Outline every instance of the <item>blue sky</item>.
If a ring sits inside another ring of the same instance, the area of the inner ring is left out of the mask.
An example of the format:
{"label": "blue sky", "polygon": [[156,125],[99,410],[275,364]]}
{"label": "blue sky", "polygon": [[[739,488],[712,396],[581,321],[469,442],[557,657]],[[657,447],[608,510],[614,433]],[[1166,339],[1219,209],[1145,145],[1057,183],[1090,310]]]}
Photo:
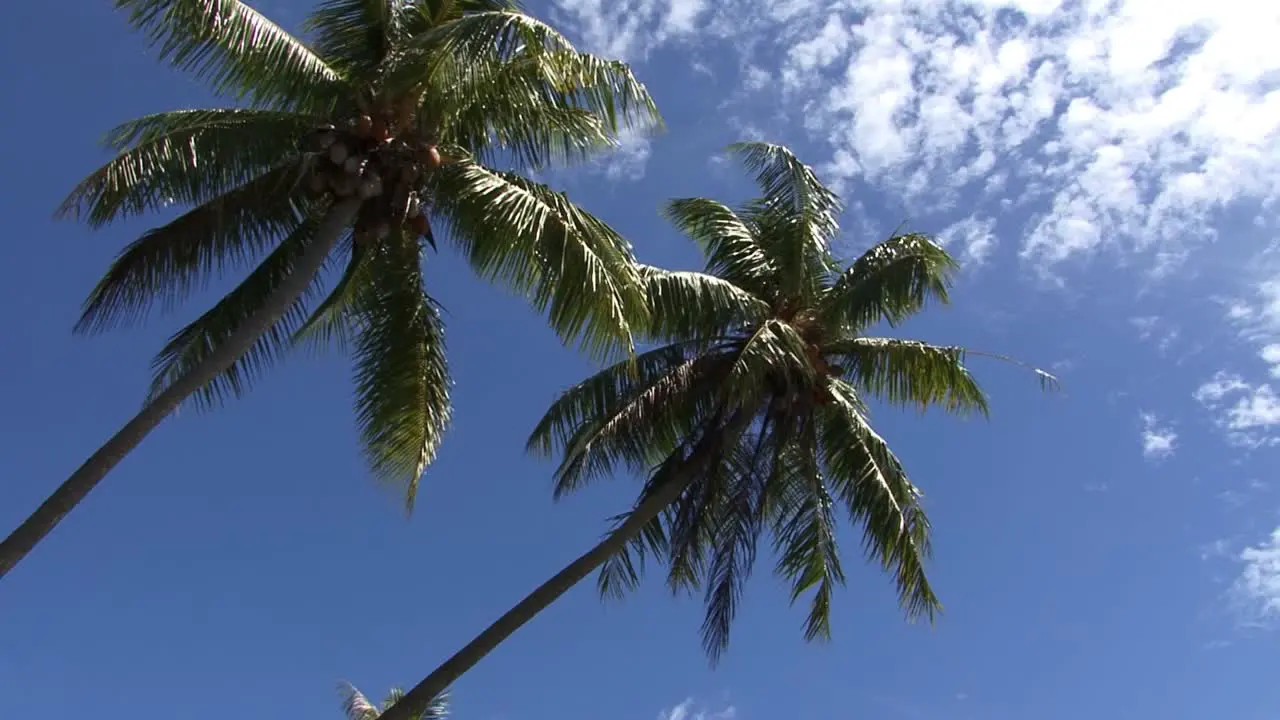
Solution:
{"label": "blue sky", "polygon": [[[656,579],[624,603],[601,604],[584,585],[525,628],[456,686],[456,716],[466,720],[1061,719],[1274,720],[1279,716],[1280,490],[1276,483],[1280,374],[1280,11],[1257,2],[875,1],[558,0],[533,6],[591,49],[631,60],[664,109],[670,132],[656,139],[632,138],[610,159],[554,177],[574,198],[623,230],[644,261],[688,268],[697,258],[656,216],[662,199],[695,194],[738,200],[750,189],[716,151],[731,140],[756,136],[789,144],[843,190],[849,205],[841,251],[854,253],[902,224],[941,235],[966,266],[950,309],[922,317],[903,333],[1012,354],[1060,372],[1066,391],[1046,397],[1020,372],[981,365],[996,410],[990,423],[880,411],[874,417],[928,497],[938,552],[931,572],[948,610],[934,629],[902,623],[888,583],[869,568],[852,572],[835,608],[835,641],[818,647],[801,642],[802,616],[763,566],[751,585],[727,659],[713,672],[699,654],[699,602],[667,597]],[[165,424],[0,587],[0,692],[9,707],[40,707],[47,718],[339,718],[334,683],[347,678],[372,695],[417,679],[604,531],[603,519],[625,507],[637,485],[623,477],[553,506],[546,462],[523,456],[523,437],[556,392],[590,371],[519,301],[472,278],[449,252],[430,258],[429,281],[447,307],[457,406],[455,426],[408,522],[393,495],[367,479],[355,449],[347,360],[338,354],[293,357],[243,399],[214,414],[182,413]],[[5,308],[0,366],[0,524],[9,529],[140,405],[151,352],[230,281],[144,328],[88,339],[69,334],[79,303],[115,252],[147,225],[130,224],[96,233],[48,218],[64,192],[103,159],[95,141],[112,124],[147,112],[209,103],[199,85],[158,65],[106,2],[13,3],[0,30],[3,77],[6,241],[0,244],[0,302]],[[293,27],[310,6],[267,0],[255,6]],[[845,531],[845,549],[856,568],[857,533]]]}

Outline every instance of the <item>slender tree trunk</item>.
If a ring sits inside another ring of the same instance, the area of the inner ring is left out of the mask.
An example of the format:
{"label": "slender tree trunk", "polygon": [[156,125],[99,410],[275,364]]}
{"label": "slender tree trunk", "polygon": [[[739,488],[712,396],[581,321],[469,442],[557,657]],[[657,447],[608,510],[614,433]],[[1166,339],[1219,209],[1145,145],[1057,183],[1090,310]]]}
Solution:
{"label": "slender tree trunk", "polygon": [[675,472],[662,488],[632,511],[627,520],[597,545],[576,559],[533,591],[460,650],[434,670],[396,703],[381,714],[377,720],[411,720],[435,697],[521,627],[559,598],[637,536],[646,524],[680,496],[727,439],[739,436],[749,424],[753,413],[740,411],[734,414],[721,433],[699,447]]}
{"label": "slender tree trunk", "polygon": [[20,561],[130,452],[140,444],[153,429],[191,395],[234,364],[288,309],[303,293],[323,266],[324,261],[345,230],[354,219],[361,203],[356,199],[349,199],[334,205],[321,223],[311,245],[297,261],[293,271],[277,289],[263,307],[206,359],[159,394],[91,456],[34,511],[31,515],[0,544],[0,579]]}

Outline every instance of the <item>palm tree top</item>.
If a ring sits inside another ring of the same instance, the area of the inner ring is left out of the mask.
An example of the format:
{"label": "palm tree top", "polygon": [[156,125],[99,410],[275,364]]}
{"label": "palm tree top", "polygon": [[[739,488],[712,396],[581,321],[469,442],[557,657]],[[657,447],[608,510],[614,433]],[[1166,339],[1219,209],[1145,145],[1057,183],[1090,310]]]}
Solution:
{"label": "palm tree top", "polygon": [[[598,587],[606,596],[635,588],[646,555],[666,563],[673,590],[705,590],[704,646],[714,660],[726,646],[731,621],[761,533],[772,535],[778,573],[790,582],[793,600],[810,594],[805,636],[812,639],[829,635],[831,591],[844,578],[836,548],[834,513],[839,506],[862,529],[866,555],[892,576],[907,617],[933,617],[941,606],[924,572],[929,550],[929,523],[905,468],[870,424],[867,399],[922,409],[938,406],[953,414],[987,414],[987,398],[964,363],[969,355],[986,355],[961,348],[866,334],[877,325],[895,326],[932,303],[947,303],[956,263],[939,244],[921,233],[897,233],[844,265],[831,252],[841,210],[839,198],[784,146],[752,141],[729,147],[755,177],[760,195],[734,208],[707,198],[676,199],[666,204],[665,216],[702,249],[706,270],[678,272],[641,267],[651,311],[649,340],[658,346],[603,371],[567,391],[548,411],[529,439],[530,450],[561,455],[555,489],[557,497],[623,468],[649,478],[637,506],[692,469],[696,477],[630,546],[603,565]],[[1031,367],[1047,389],[1057,382],[1050,374]]]}

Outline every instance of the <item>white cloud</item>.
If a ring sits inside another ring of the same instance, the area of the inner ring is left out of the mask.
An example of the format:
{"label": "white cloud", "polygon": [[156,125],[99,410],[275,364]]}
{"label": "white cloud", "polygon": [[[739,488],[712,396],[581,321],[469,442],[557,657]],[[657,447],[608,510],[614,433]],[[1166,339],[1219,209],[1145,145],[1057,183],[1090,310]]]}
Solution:
{"label": "white cloud", "polygon": [[959,257],[971,265],[982,265],[996,248],[998,241],[994,234],[995,221],[991,219],[980,219],[974,215],[949,226],[939,234],[939,239],[946,247],[958,246],[960,250]]}
{"label": "white cloud", "polygon": [[1070,3],[1051,0],[787,0],[767,4],[745,0],[555,0],[560,10],[592,45],[634,60],[661,45],[696,37],[700,47],[719,40],[742,57],[743,81],[757,107],[791,108],[795,119],[828,148],[828,162],[814,161],[836,185],[859,179],[887,188],[911,204],[940,210],[964,202],[975,225],[1024,207],[1030,218],[1018,233],[1022,258],[1049,273],[1061,262],[1106,251],[1143,257],[1152,273],[1169,273],[1202,241],[1216,236],[1216,215],[1243,203],[1280,199],[1280,42],[1280,5],[1254,0],[1086,0]]}
{"label": "white cloud", "polygon": [[1280,441],[1275,435],[1276,426],[1280,424],[1280,398],[1268,383],[1252,384],[1244,381],[1239,375],[1220,371],[1209,381],[1201,385],[1193,396],[1206,407],[1215,413],[1217,425],[1224,430],[1229,441],[1239,446],[1256,448],[1265,445],[1273,445]]}
{"label": "white cloud", "polygon": [[657,720],[734,720],[736,716],[736,708],[732,705],[727,705],[718,710],[713,710],[696,705],[692,698],[688,698],[680,703],[670,708],[662,710],[658,714]]}
{"label": "white cloud", "polygon": [[624,130],[620,135],[617,147],[607,154],[601,156],[593,161],[591,168],[613,181],[636,181],[643,178],[651,151],[651,137],[637,132]]}
{"label": "white cloud", "polygon": [[1166,459],[1174,453],[1176,448],[1177,435],[1168,425],[1162,425],[1154,414],[1148,413],[1140,413],[1142,431],[1141,435],[1143,455],[1147,460],[1156,461]]}
{"label": "white cloud", "polygon": [[1255,546],[1245,548],[1238,556],[1244,567],[1232,587],[1233,595],[1246,621],[1252,624],[1265,624],[1280,619],[1280,528],[1276,528],[1268,539]]}
{"label": "white cloud", "polygon": [[1179,327],[1169,325],[1166,321],[1158,316],[1139,316],[1130,318],[1130,322],[1138,333],[1138,339],[1145,342],[1149,341],[1154,344],[1159,354],[1163,356],[1170,348],[1180,335]]}

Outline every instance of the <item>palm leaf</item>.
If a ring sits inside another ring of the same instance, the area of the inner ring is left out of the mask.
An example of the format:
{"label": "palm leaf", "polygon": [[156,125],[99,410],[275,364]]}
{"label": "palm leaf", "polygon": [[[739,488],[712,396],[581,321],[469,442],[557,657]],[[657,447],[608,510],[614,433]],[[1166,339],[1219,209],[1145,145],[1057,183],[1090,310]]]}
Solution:
{"label": "palm leaf", "polygon": [[865,549],[868,557],[894,576],[901,605],[910,619],[925,615],[931,619],[942,608],[927,579],[924,567],[930,553],[929,522],[919,503],[920,493],[910,482],[901,463],[884,441],[871,427],[860,410],[853,387],[833,379],[829,386],[834,401],[819,408],[818,419],[826,471],[835,493],[855,522],[863,527]]}
{"label": "palm leaf", "polygon": [[339,73],[346,78],[373,79],[389,55],[406,40],[403,22],[407,0],[325,0],[310,15],[304,25],[305,31],[313,35],[316,52],[322,57]]}
{"label": "palm leaf", "polygon": [[404,487],[407,511],[412,511],[420,477],[434,457],[451,418],[450,381],[444,347],[444,329],[437,306],[425,293],[416,243],[400,234],[387,239],[374,263],[379,282],[359,299],[359,325],[354,347],[355,359],[356,414],[364,451],[373,473],[380,479]]}
{"label": "palm leaf", "polygon": [[90,294],[76,328],[77,332],[96,332],[143,319],[155,303],[168,310],[207,280],[211,274],[251,261],[261,251],[296,228],[304,215],[297,191],[298,168],[282,166],[189,211],[167,224],[147,232],[122,252]]}
{"label": "palm leaf", "polygon": [[214,92],[248,100],[255,105],[302,110],[311,113],[323,113],[331,109],[345,88],[338,73],[305,45],[261,14],[239,0],[115,0],[116,8],[128,12],[130,24],[147,35],[163,60],[209,83]]}
{"label": "palm leaf", "polygon": [[939,346],[917,341],[870,337],[857,337],[828,343],[823,349],[841,361],[848,378],[862,391],[896,405],[916,405],[922,410],[934,405],[940,405],[948,412],[962,414],[976,412],[986,416],[989,412],[985,394],[965,366],[967,349],[956,346]]}
{"label": "palm leaf", "polygon": [[790,434],[784,442],[778,443],[773,464],[774,475],[771,479],[771,494],[775,554],[778,558],[776,572],[791,583],[791,599],[793,603],[807,592],[813,591],[805,627],[805,640],[829,639],[831,633],[830,622],[831,601],[835,586],[843,584],[845,579],[839,557],[832,500],[818,469],[817,432],[812,422],[804,422],[801,429]]}
{"label": "palm leaf", "polygon": [[344,682],[339,684],[339,692],[342,699],[343,710],[348,720],[376,720],[380,712],[368,699],[365,695],[352,685]]}
{"label": "palm leaf", "polygon": [[564,195],[510,173],[495,172],[465,160],[445,166],[432,175],[433,212],[452,228],[450,235],[466,254],[473,268],[485,278],[498,279],[527,296],[536,310],[547,315],[552,327],[566,342],[575,341],[595,357],[606,357],[615,352],[631,349],[631,328],[644,326],[648,312],[628,244],[602,221],[570,203]]}
{"label": "palm leaf", "polygon": [[783,292],[799,299],[817,291],[831,262],[830,243],[839,230],[838,218],[842,210],[838,196],[819,181],[814,171],[783,146],[760,142],[730,144],[729,149],[755,176],[763,197],[748,205],[748,213],[760,230],[757,236],[778,269],[778,281]]}
{"label": "palm leaf", "polygon": [[769,302],[774,300],[777,269],[749,228],[735,212],[719,202],[702,198],[684,198],[670,201],[664,208],[664,215],[675,227],[696,243],[707,257],[706,272],[719,277]]}
{"label": "palm leaf", "polygon": [[920,311],[930,299],[946,304],[952,275],[958,266],[942,247],[921,233],[895,236],[870,248],[844,271],[821,300],[820,311],[829,327],[839,327],[855,332],[882,321],[895,325],[911,315]]}
{"label": "palm leaf", "polygon": [[484,164],[507,160],[522,168],[537,169],[580,161],[615,146],[617,142],[599,115],[563,93],[558,93],[548,87],[555,79],[547,65],[552,61],[547,53],[531,53],[528,57],[502,62],[481,62],[451,59],[444,65],[457,71],[430,85],[423,99],[423,115],[438,128],[442,141],[464,148]]}
{"label": "palm leaf", "polygon": [[[263,306],[283,280],[292,273],[296,262],[308,248],[317,226],[313,218],[303,223],[272,252],[244,281],[209,310],[172,337],[153,362],[153,379],[149,396],[153,398],[201,363]],[[227,370],[192,396],[192,400],[206,408],[214,406],[228,395],[239,396],[245,392],[253,378],[275,362],[289,349],[291,337],[306,316],[306,303],[308,298],[305,294]]]}
{"label": "palm leaf", "polygon": [[709,274],[693,272],[674,272],[642,264],[639,269],[649,302],[651,318],[646,335],[663,340],[673,340],[687,338],[699,338],[706,342],[731,333],[749,324],[758,324],[766,318],[770,310],[766,302],[730,282]]}
{"label": "palm leaf", "polygon": [[292,342],[296,344],[309,344],[318,349],[336,343],[343,348],[347,346],[354,324],[358,318],[358,302],[368,285],[376,280],[373,274],[375,253],[370,252],[365,244],[352,242],[350,254],[346,267],[341,277],[322,302],[318,304],[311,314],[293,333]]}
{"label": "palm leaf", "polygon": [[176,110],[145,116],[118,126],[106,136],[106,145],[119,154],[79,183],[59,207],[57,214],[87,221],[93,227],[100,227],[112,221],[158,210],[173,204],[194,205],[204,203],[298,157],[296,142],[312,121],[308,117],[288,112],[248,109]]}

